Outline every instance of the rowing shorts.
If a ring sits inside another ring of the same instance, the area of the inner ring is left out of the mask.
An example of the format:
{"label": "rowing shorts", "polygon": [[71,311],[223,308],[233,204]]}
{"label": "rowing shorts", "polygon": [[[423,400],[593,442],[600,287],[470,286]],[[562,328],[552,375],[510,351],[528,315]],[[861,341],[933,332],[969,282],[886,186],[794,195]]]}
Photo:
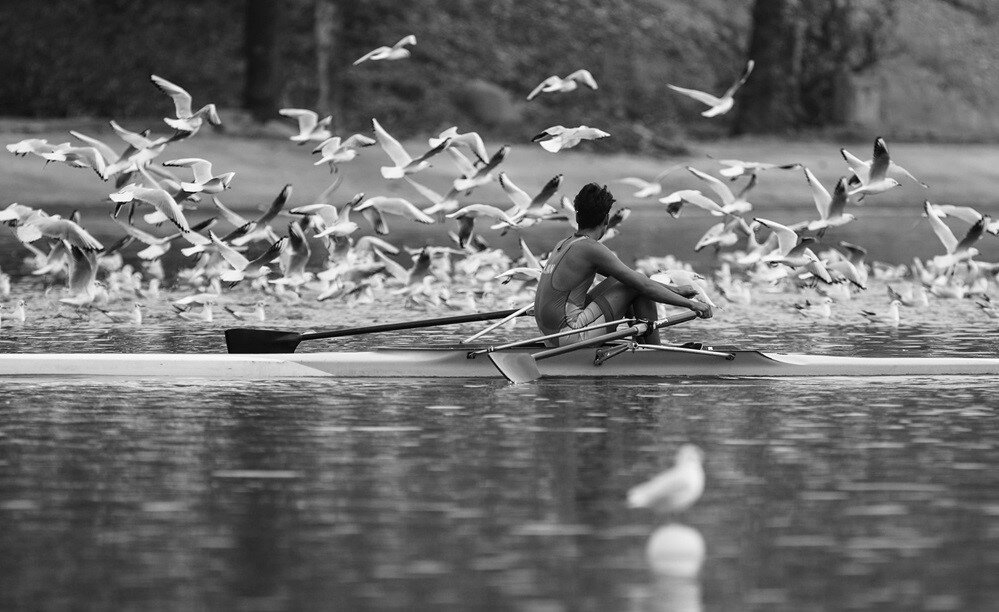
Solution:
{"label": "rowing shorts", "polygon": [[[596,290],[590,294],[591,301],[583,308],[579,308],[571,304],[566,303],[566,325],[558,331],[567,331],[571,329],[578,329],[600,324],[614,319],[610,305],[604,296]],[[614,330],[604,328],[599,328],[589,331],[558,338],[552,341],[554,346],[564,346],[607,333]]]}

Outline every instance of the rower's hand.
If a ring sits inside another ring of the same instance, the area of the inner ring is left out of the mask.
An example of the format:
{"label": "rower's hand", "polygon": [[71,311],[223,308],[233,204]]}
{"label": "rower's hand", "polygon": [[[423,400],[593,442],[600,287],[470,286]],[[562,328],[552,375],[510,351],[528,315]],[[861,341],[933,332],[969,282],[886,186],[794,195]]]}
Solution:
{"label": "rower's hand", "polygon": [[697,313],[698,317],[704,319],[710,318],[714,315],[711,308],[708,304],[695,300],[691,301],[690,309]]}
{"label": "rower's hand", "polygon": [[673,288],[674,291],[683,297],[687,298],[691,298],[695,297],[699,294],[697,289],[692,286],[693,285],[678,285]]}

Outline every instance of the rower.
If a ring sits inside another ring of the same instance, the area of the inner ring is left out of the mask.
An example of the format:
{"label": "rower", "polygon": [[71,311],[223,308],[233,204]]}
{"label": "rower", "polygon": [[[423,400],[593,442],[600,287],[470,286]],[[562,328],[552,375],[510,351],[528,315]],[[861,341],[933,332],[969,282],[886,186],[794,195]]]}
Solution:
{"label": "rower", "polygon": [[[657,318],[656,302],[687,308],[696,312],[700,318],[711,318],[711,306],[690,298],[698,294],[692,286],[669,286],[653,281],[645,275],[625,265],[612,250],[599,241],[607,229],[614,198],[605,186],[589,183],[580,190],[574,200],[578,231],[559,242],[550,255],[540,277],[535,297],[535,316],[537,325],[544,335],[596,325],[630,316],[651,321]],[[599,329],[548,341],[551,346],[571,344],[606,332]],[[654,329],[638,340],[647,344],[660,344],[659,332]],[[591,289],[596,273],[607,277]]]}

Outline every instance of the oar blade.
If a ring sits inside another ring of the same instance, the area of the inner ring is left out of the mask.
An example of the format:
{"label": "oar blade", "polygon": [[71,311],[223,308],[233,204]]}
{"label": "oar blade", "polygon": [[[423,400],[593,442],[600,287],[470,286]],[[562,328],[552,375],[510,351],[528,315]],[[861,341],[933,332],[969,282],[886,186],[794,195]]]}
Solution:
{"label": "oar blade", "polygon": [[510,353],[494,352],[488,354],[489,358],[503,376],[515,384],[530,382],[542,377],[536,360],[530,353]]}
{"label": "oar blade", "polygon": [[225,330],[225,338],[228,352],[232,354],[288,353],[293,353],[301,340],[301,334],[293,332],[274,330],[269,330],[246,328],[234,328]]}

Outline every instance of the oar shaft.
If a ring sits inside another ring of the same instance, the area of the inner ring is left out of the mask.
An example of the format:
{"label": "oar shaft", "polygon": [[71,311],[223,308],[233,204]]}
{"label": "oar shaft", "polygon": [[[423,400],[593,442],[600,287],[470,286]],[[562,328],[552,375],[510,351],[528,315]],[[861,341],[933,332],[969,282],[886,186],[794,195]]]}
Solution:
{"label": "oar shaft", "polygon": [[508,309],[506,310],[438,318],[419,321],[398,322],[368,326],[302,334],[300,340],[322,339],[411,329],[481,321],[502,318],[517,312],[517,309]]}

